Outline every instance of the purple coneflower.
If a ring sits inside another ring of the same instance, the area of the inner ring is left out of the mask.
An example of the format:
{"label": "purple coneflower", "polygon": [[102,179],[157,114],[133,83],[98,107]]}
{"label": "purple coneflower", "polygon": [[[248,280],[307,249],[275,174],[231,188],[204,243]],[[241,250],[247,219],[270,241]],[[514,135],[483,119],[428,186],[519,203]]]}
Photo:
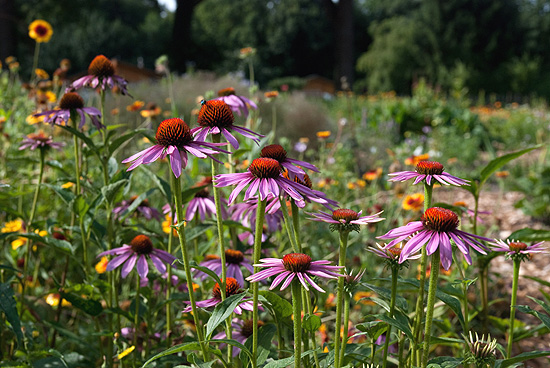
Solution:
{"label": "purple coneflower", "polygon": [[41,131],[37,133],[30,134],[23,138],[23,140],[18,150],[23,150],[29,148],[30,150],[34,150],[38,148],[41,149],[46,149],[53,148],[59,150],[66,144],[62,142],[53,142],[52,136],[47,136]]}
{"label": "purple coneflower", "polygon": [[246,280],[253,282],[257,282],[265,279],[269,277],[277,275],[273,281],[269,289],[271,290],[278,286],[282,281],[281,290],[287,288],[295,277],[299,280],[306,290],[309,290],[308,284],[321,292],[326,292],[314,282],[310,276],[316,276],[324,278],[336,279],[339,277],[344,277],[344,275],[334,272],[344,268],[341,266],[330,266],[331,262],[326,260],[312,261],[311,257],[305,254],[299,253],[292,253],[285,255],[282,259],[274,258],[265,258],[260,260],[261,263],[253,266],[266,268],[250,276]]}
{"label": "purple coneflower", "polygon": [[229,87],[218,91],[218,98],[213,100],[219,100],[225,102],[231,108],[232,112],[237,113],[240,117],[243,113],[245,118],[247,117],[249,108],[257,109],[257,105],[251,100],[243,96],[236,95],[236,91],[233,87]]}
{"label": "purple coneflower", "polygon": [[224,101],[216,100],[211,100],[207,101],[203,100],[201,103],[201,108],[199,112],[197,122],[200,127],[193,128],[191,132],[198,140],[205,141],[207,134],[222,134],[230,143],[235,149],[239,149],[239,144],[236,138],[230,132],[234,131],[257,142],[258,144],[261,135],[243,127],[233,125],[234,121],[234,117],[230,107]]}
{"label": "purple coneflower", "polygon": [[[241,267],[246,268],[251,274],[254,271],[250,261],[244,257],[244,255],[240,250],[227,249],[225,252],[227,271],[227,277],[234,278],[240,285],[244,285],[244,279]],[[222,265],[220,257],[215,255],[207,255],[200,265],[208,268],[218,275],[222,275]],[[203,280],[209,277],[206,273],[197,270],[196,275],[199,279]]]}
{"label": "purple coneflower", "polygon": [[145,235],[137,235],[129,244],[125,244],[121,247],[110,250],[100,253],[97,257],[108,255],[117,255],[107,265],[107,271],[112,271],[124,263],[124,265],[121,270],[121,275],[124,279],[137,263],[137,272],[141,278],[146,278],[149,270],[147,258],[150,258],[156,268],[161,274],[165,273],[167,269],[165,264],[172,265],[176,258],[167,252],[159,249],[155,249],[150,238]]}
{"label": "purple coneflower", "polygon": [[[145,219],[150,220],[154,218],[159,221],[162,221],[162,216],[158,210],[150,206],[148,199],[143,199],[140,203],[136,209],[138,214],[142,215]],[[138,196],[133,196],[128,200],[124,200],[116,206],[113,210],[115,217],[119,217],[123,213],[127,211],[130,206],[134,203]]]}
{"label": "purple coneflower", "polygon": [[[212,298],[202,301],[196,302],[196,307],[206,308],[213,307],[217,305],[222,302],[222,299],[220,287],[217,282],[214,286],[212,294]],[[228,277],[226,280],[226,298],[243,292],[241,289],[241,285],[234,278]],[[253,311],[253,303],[249,298],[245,298],[240,304],[235,307],[234,312],[239,315],[242,314],[243,310]],[[189,306],[182,311],[185,313],[190,312],[193,308]]]}
{"label": "purple coneflower", "polygon": [[356,212],[350,209],[337,209],[331,214],[321,211],[318,213],[306,213],[309,215],[314,217],[307,219],[314,221],[320,221],[330,223],[330,227],[332,231],[336,230],[341,231],[359,231],[359,225],[365,225],[378,222],[385,219],[377,216],[382,213],[382,211],[369,216],[361,216],[363,211]]}
{"label": "purple coneflower", "polygon": [[469,181],[456,177],[444,172],[444,166],[438,162],[432,161],[419,161],[416,166],[415,171],[404,171],[387,174],[392,177],[388,181],[404,181],[415,178],[413,185],[417,184],[425,179],[426,183],[430,186],[432,182],[432,178],[444,185],[453,185],[457,186],[468,185]]}
{"label": "purple coneflower", "polygon": [[34,115],[36,117],[44,116],[44,122],[47,123],[61,125],[65,125],[69,120],[71,116],[71,111],[80,115],[80,122],[78,128],[81,130],[85,123],[85,115],[88,115],[94,126],[98,129],[104,128],[98,118],[101,117],[101,113],[97,108],[91,107],[84,107],[84,101],[80,95],[74,92],[68,92],[64,94],[59,103],[59,109],[56,109],[42,112]]}
{"label": "purple coneflower", "polygon": [[[384,258],[392,264],[399,262],[402,251],[401,243],[397,243],[390,247],[382,246],[380,244],[376,243],[377,248],[370,246],[367,247],[366,250],[375,254],[383,258]],[[410,254],[406,259],[417,259],[421,257],[420,253],[415,254]]]}
{"label": "purple coneflower", "polygon": [[420,250],[425,243],[428,256],[432,254],[439,248],[441,263],[445,270],[449,269],[452,262],[452,246],[450,240],[452,239],[463,254],[469,265],[472,261],[469,252],[469,246],[482,254],[486,254],[487,247],[478,240],[491,241],[491,239],[468,233],[457,229],[459,222],[458,216],[452,211],[444,208],[437,207],[427,208],[420,221],[411,222],[404,226],[393,229],[382,236],[378,237],[380,239],[393,239],[385,248],[389,248],[402,241],[410,237],[401,252],[399,262],[402,263],[413,254]]}
{"label": "purple coneflower", "polygon": [[260,153],[260,157],[265,157],[274,159],[278,161],[280,165],[288,171],[289,177],[291,180],[294,179],[294,176],[298,176],[300,179],[304,180],[305,171],[300,167],[294,165],[299,165],[315,172],[319,172],[318,168],[314,165],[300,160],[288,158],[286,150],[280,145],[276,144],[272,144],[264,147]]}
{"label": "purple coneflower", "polygon": [[[242,320],[234,317],[231,324],[232,328],[232,333],[231,338],[239,343],[244,344],[249,337],[253,334],[253,320]],[[213,339],[227,339],[226,331],[223,331],[213,336]],[[235,346],[232,349],[232,353],[234,357],[240,353],[241,349]],[[258,321],[258,328],[264,325],[264,321]],[[226,344],[220,344],[220,347],[222,347]]]}
{"label": "purple coneflower", "polygon": [[74,92],[74,91],[84,87],[99,88],[103,90],[107,90],[107,87],[112,88],[117,87],[123,95],[127,95],[127,81],[123,78],[115,74],[115,67],[109,59],[103,55],[98,55],[93,59],[88,68],[88,75],[85,76],[76,80],[65,90],[69,92]]}
{"label": "purple coneflower", "polygon": [[515,240],[508,240],[504,241],[499,239],[494,240],[496,241],[490,243],[492,250],[496,252],[506,252],[506,257],[512,258],[517,256],[521,258],[529,257],[530,254],[541,253],[546,253],[547,248],[543,247],[544,241],[529,246],[525,243]]}
{"label": "purple coneflower", "polygon": [[177,118],[173,118],[162,121],[159,126],[156,133],[157,144],[137,153],[122,161],[124,163],[133,162],[126,171],[130,171],[142,164],[147,164],[155,161],[158,159],[164,159],[167,155],[170,156],[170,162],[172,170],[177,179],[181,175],[182,169],[186,167],[188,158],[187,151],[196,157],[203,158],[209,157],[219,162],[211,155],[223,152],[228,153],[218,147],[221,144],[209,143],[195,140],[191,134],[190,130],[186,123],[181,119]]}
{"label": "purple coneflower", "polygon": [[[238,203],[230,207],[232,211],[231,219],[237,222],[241,222],[243,226],[251,229],[255,229],[256,217],[256,211],[258,204],[257,198],[254,198],[247,201]],[[267,203],[262,236],[262,242],[264,242],[268,239],[269,235],[281,229],[281,223],[284,216],[280,210],[280,206],[278,198],[274,198]],[[252,231],[246,231],[239,234],[238,237],[241,242],[246,243],[250,245],[254,245],[254,235]]]}

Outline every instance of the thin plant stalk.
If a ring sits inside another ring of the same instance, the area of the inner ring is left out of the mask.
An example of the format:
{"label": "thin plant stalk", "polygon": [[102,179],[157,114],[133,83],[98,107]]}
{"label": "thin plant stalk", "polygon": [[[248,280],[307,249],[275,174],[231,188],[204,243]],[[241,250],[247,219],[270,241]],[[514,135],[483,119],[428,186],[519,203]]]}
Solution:
{"label": "thin plant stalk", "polygon": [[[134,322],[134,328],[133,345],[137,348],[138,337],[139,327],[139,317],[140,295],[140,285],[141,287],[140,281],[140,277],[138,273],[136,280],[136,296],[135,301]],[[137,357],[137,353],[133,356]]]}
{"label": "thin plant stalk", "polygon": [[[255,238],[254,242],[253,255],[254,273],[259,272],[259,267],[255,266],[259,264],[261,252],[262,234],[266,203],[267,199],[262,200],[258,199],[258,203],[256,211]],[[257,368],[258,324],[258,304],[259,290],[257,282],[251,283],[253,298],[253,331],[252,338],[253,336],[252,357],[252,367]]]}
{"label": "thin plant stalk", "polygon": [[283,196],[279,197],[281,211],[283,215],[285,226],[289,240],[290,241],[293,252],[297,252],[301,253],[302,251],[301,247],[297,247],[295,243],[295,241],[296,237],[295,237],[293,229],[290,225],[290,220],[288,210],[286,203],[286,201]]}
{"label": "thin plant stalk", "polygon": [[294,355],[294,368],[301,368],[302,327],[301,324],[302,303],[301,298],[301,286],[297,278],[292,281],[291,285],[292,295],[293,310],[294,344],[295,348]]}
{"label": "thin plant stalk", "polygon": [[520,266],[521,262],[521,258],[517,257],[514,257],[513,262],[513,279],[511,300],[510,309],[510,319],[509,323],[510,329],[508,337],[507,352],[506,356],[509,360],[512,355],[512,351],[514,335],[515,309],[516,310],[517,295],[519,275]]}
{"label": "thin plant stalk", "polygon": [[430,350],[430,342],[431,338],[433,317],[437,286],[439,274],[440,262],[440,251],[438,248],[432,255],[430,276],[430,280],[428,292],[426,315],[425,331],[424,338],[424,349],[423,351],[421,368],[426,368],[427,366]]}
{"label": "thin plant stalk", "polygon": [[[320,364],[318,356],[316,349],[316,345],[315,334],[314,332],[310,332],[310,336],[314,350],[314,356],[315,364],[316,368],[320,368]],[[306,313],[310,314],[311,315],[313,311],[311,300],[309,296],[309,292],[304,289],[305,293],[305,301],[306,301],[305,305],[306,309]]]}
{"label": "thin plant stalk", "polygon": [[294,229],[295,243],[299,252],[302,252],[302,249],[300,235],[300,224],[299,209],[295,201],[291,199],[291,208],[292,218]]}
{"label": "thin plant stalk", "polygon": [[[347,336],[340,337],[340,332],[342,324],[342,310],[344,295],[344,277],[340,277],[338,280],[337,292],[336,309],[335,334],[335,344],[334,348],[335,354],[335,367],[338,368],[340,367],[340,345]],[[340,231],[339,263],[337,265],[346,267],[345,266],[348,239],[349,231]],[[344,272],[342,268],[339,272]]]}
{"label": "thin plant stalk", "polygon": [[192,274],[191,273],[185,235],[184,217],[183,210],[181,186],[181,178],[177,178],[173,175],[170,175],[172,184],[175,204],[176,216],[178,223],[176,227],[178,234],[186,278],[190,302],[195,325],[196,327],[198,341],[200,345],[203,355],[204,360],[208,360],[208,351],[204,339],[204,334],[203,327],[200,323],[194,294]]}
{"label": "thin plant stalk", "polygon": [[[413,332],[414,341],[411,342],[412,352],[412,363],[417,362],[419,365],[420,353],[418,345],[420,337],[424,308],[424,301],[425,285],[427,266],[427,257],[426,245],[424,245],[421,251],[420,268],[419,291],[416,305]],[[425,182],[424,187],[424,212],[431,207],[433,185],[429,185]]]}
{"label": "thin plant stalk", "polygon": [[[166,300],[168,301],[166,304],[166,337],[168,346],[170,346],[172,327],[172,320],[171,305],[170,301],[172,288],[172,272],[171,267],[167,267],[167,281],[168,279],[166,290]],[[172,254],[173,240],[173,230],[171,227],[168,237],[168,243],[167,252]],[[175,211],[171,211],[172,215]],[[169,220],[172,221],[172,219]]]}
{"label": "thin plant stalk", "polygon": [[[396,297],[397,288],[398,274],[398,267],[392,267],[392,273],[391,296],[389,316],[391,318],[394,317]],[[385,341],[384,345],[383,362],[382,368],[386,368],[387,364],[387,358],[389,350],[389,343],[391,339],[391,333],[392,325],[388,324]]]}
{"label": "thin plant stalk", "polygon": [[343,330],[343,337],[340,354],[340,367],[344,366],[345,351],[346,349],[348,337],[349,327],[350,302],[350,294],[346,291],[344,299],[344,307]]}

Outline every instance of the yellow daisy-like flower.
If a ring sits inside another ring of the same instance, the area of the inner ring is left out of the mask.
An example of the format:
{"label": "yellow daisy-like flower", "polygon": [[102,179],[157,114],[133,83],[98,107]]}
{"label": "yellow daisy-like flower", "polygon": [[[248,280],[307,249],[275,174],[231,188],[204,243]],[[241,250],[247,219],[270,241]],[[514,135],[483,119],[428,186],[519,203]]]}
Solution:
{"label": "yellow daisy-like flower", "polygon": [[27,240],[27,238],[22,237],[18,237],[18,238],[12,241],[11,244],[12,250],[15,250],[22,246],[26,244]]}
{"label": "yellow daisy-like flower", "polygon": [[41,79],[47,80],[49,79],[49,75],[44,69],[38,68],[36,69],[35,70],[35,75]]}
{"label": "yellow daisy-like flower", "polygon": [[17,232],[21,231],[23,228],[23,221],[20,219],[10,221],[6,222],[4,226],[1,230],[2,233],[6,233]]}
{"label": "yellow daisy-like flower", "polygon": [[[45,298],[46,303],[51,306],[54,307],[55,307],[59,305],[60,296],[59,294],[49,293]],[[62,305],[63,307],[67,306],[71,306],[72,304],[68,301],[64,299],[62,301]]]}
{"label": "yellow daisy-like flower", "polygon": [[173,234],[174,236],[178,236],[176,229],[172,228],[171,227],[172,223],[172,219],[170,215],[166,213],[165,217],[165,221],[162,222],[162,226],[163,232],[169,234],[171,229],[173,230]]}
{"label": "yellow daisy-like flower", "polygon": [[117,359],[120,360],[125,357],[131,353],[135,350],[135,346],[131,346],[123,351],[117,355]]}
{"label": "yellow daisy-like flower", "polygon": [[414,193],[416,194],[409,195],[403,200],[402,205],[403,209],[408,211],[412,210],[413,211],[418,211],[422,209],[423,209],[424,203],[424,195],[421,193]]}
{"label": "yellow daisy-like flower", "polygon": [[404,160],[406,165],[415,166],[420,162],[429,160],[430,157],[429,154],[421,154],[421,155],[414,156],[416,155],[411,156]]}
{"label": "yellow daisy-like flower", "polygon": [[30,125],[32,125],[40,123],[44,121],[45,116],[39,116],[37,117],[33,114],[26,116],[26,122]]}
{"label": "yellow daisy-like flower", "polygon": [[95,265],[95,269],[98,274],[101,274],[106,272],[107,265],[109,261],[108,257],[104,256],[103,256],[99,262]]}
{"label": "yellow daisy-like flower", "polygon": [[331,133],[330,131],[318,131],[316,134],[319,139],[325,139],[329,137],[330,137]]}
{"label": "yellow daisy-like flower", "polygon": [[60,186],[63,188],[66,189],[72,188],[74,185],[74,183],[73,182],[68,182]]}
{"label": "yellow daisy-like flower", "polygon": [[47,21],[41,20],[34,20],[29,26],[29,36],[37,42],[40,43],[44,43],[49,41],[53,34],[53,30],[51,26]]}

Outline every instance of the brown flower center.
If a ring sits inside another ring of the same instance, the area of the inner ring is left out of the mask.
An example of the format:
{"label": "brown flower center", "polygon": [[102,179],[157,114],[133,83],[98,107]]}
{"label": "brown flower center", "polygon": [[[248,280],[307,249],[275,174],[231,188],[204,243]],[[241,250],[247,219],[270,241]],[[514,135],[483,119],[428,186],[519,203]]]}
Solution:
{"label": "brown flower center", "polygon": [[107,58],[103,55],[97,55],[92,61],[89,66],[88,71],[88,75],[93,75],[97,77],[108,77],[113,76],[115,72],[115,68],[112,62]]}
{"label": "brown flower center", "polygon": [[242,252],[238,250],[228,249],[225,252],[226,262],[230,264],[239,264],[244,261],[244,256]]}
{"label": "brown flower center", "polygon": [[187,144],[193,140],[190,130],[188,126],[182,119],[178,118],[173,118],[162,121],[159,126],[156,133],[156,137],[158,144],[166,147],[171,146],[175,146],[180,148]]}
{"label": "brown flower center", "polygon": [[444,169],[443,165],[438,162],[432,161],[420,161],[416,166],[416,172],[423,175],[439,175],[443,173]]}
{"label": "brown flower center", "polygon": [[130,243],[131,248],[134,252],[141,255],[142,254],[146,255],[151,253],[153,250],[153,245],[151,240],[148,236],[144,235],[137,235]]}
{"label": "brown flower center", "polygon": [[197,198],[207,198],[209,196],[209,192],[208,188],[204,188],[195,193],[194,197]]}
{"label": "brown flower center", "polygon": [[286,270],[292,272],[304,272],[310,269],[310,265],[312,260],[310,256],[300,253],[291,253],[283,256],[283,264]]}
{"label": "brown flower center", "polygon": [[[229,297],[236,294],[240,293],[241,285],[237,282],[235,278],[228,277],[226,280],[226,297]],[[218,282],[214,286],[212,294],[214,298],[222,300],[221,299],[221,292],[220,287]]]}
{"label": "brown flower center", "polygon": [[79,109],[84,107],[84,102],[82,98],[78,93],[74,92],[69,92],[64,94],[60,101],[59,106],[61,109],[66,110],[75,109]]}
{"label": "brown flower center", "polygon": [[516,252],[518,252],[527,249],[528,245],[522,242],[510,242],[509,245],[510,250]]}
{"label": "brown flower center", "polygon": [[398,258],[400,256],[402,249],[402,248],[393,246],[395,247],[388,248],[387,251],[389,253],[394,257],[392,258]]}
{"label": "brown flower center", "polygon": [[204,257],[203,262],[217,259],[219,259],[221,258],[217,255],[209,254]]}
{"label": "brown flower center", "polygon": [[221,97],[233,95],[236,95],[236,92],[234,88],[232,87],[227,87],[229,88],[225,88],[218,91],[218,96]]}
{"label": "brown flower center", "polygon": [[333,212],[332,217],[333,219],[339,221],[344,219],[347,224],[351,221],[356,220],[359,218],[359,214],[356,212],[350,209],[338,209],[334,211]]}
{"label": "brown flower center", "polygon": [[203,100],[201,108],[199,112],[197,121],[200,126],[207,127],[211,127],[228,128],[232,126],[234,121],[234,117],[232,112],[229,106],[225,102],[218,100],[213,100],[205,101]]}
{"label": "brown flower center", "polygon": [[282,146],[277,144],[272,144],[274,145],[270,145],[266,146],[261,150],[260,157],[265,157],[274,159],[280,162],[281,164],[287,157],[287,153]]}
{"label": "brown flower center", "polygon": [[435,231],[440,232],[449,232],[454,230],[458,227],[459,223],[459,219],[457,215],[453,211],[443,208],[437,207],[433,207],[427,209],[421,217],[422,224],[426,229]]}
{"label": "brown flower center", "polygon": [[[245,320],[242,327],[241,332],[242,335],[247,338],[250,337],[253,333],[253,320]],[[258,327],[260,327],[264,325],[264,322],[259,320],[257,323]]]}
{"label": "brown flower center", "polygon": [[27,136],[30,139],[37,141],[43,142],[47,142],[50,138],[44,134],[45,133],[40,131],[39,133],[32,133]]}
{"label": "brown flower center", "polygon": [[280,176],[281,167],[278,161],[274,159],[270,158],[258,158],[254,159],[248,169],[256,178],[272,178],[274,179]]}
{"label": "brown flower center", "polygon": [[35,32],[38,36],[43,37],[47,35],[48,33],[48,28],[43,25],[39,24],[41,25],[37,25],[34,29]]}

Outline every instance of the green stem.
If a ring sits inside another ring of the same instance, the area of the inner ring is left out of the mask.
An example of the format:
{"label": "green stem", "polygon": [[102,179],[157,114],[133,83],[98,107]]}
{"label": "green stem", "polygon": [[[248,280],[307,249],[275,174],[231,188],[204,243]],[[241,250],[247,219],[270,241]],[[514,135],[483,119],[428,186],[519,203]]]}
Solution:
{"label": "green stem", "polygon": [[405,361],[403,353],[404,353],[405,337],[406,336],[402,333],[401,332],[401,336],[399,339],[398,362],[398,367],[405,367]]}
{"label": "green stem", "polygon": [[[398,272],[398,267],[392,267],[392,273],[391,296],[389,317],[393,319],[395,309],[396,295],[397,290]],[[383,368],[386,368],[387,364],[387,359],[389,347],[389,343],[391,339],[391,333],[392,325],[388,324],[385,341],[384,348],[383,364]]]}
{"label": "green stem", "polygon": [[300,253],[302,250],[300,235],[300,224],[299,209],[297,205],[294,200],[291,200],[291,208],[292,218],[294,230],[295,242],[296,246]]}
{"label": "green stem", "polygon": [[[255,238],[253,250],[253,255],[254,273],[259,272],[259,267],[255,266],[259,263],[261,253],[262,233],[265,214],[266,203],[267,199],[262,200],[258,200],[258,203],[256,211]],[[251,283],[253,296],[253,331],[252,364],[253,368],[257,368],[257,357],[258,335],[258,304],[259,290],[257,282]]]}
{"label": "green stem", "polygon": [[340,354],[340,359],[339,366],[344,366],[345,351],[346,349],[348,337],[349,327],[350,302],[350,294],[345,292],[344,303],[344,308],[343,331],[343,337]]}
{"label": "green stem", "polygon": [[426,314],[426,319],[424,341],[424,347],[422,359],[422,363],[421,368],[426,368],[427,366],[430,350],[430,344],[432,329],[433,316],[436,294],[439,273],[440,263],[440,251],[438,248],[432,255],[430,277],[430,281],[429,285],[428,294]]}
{"label": "green stem", "polygon": [[285,226],[289,240],[290,241],[293,252],[297,252],[301,253],[302,249],[297,247],[295,243],[295,236],[293,232],[293,228],[290,225],[290,220],[288,210],[286,203],[286,200],[281,196],[279,198],[281,211],[283,215]]}
{"label": "green stem", "polygon": [[177,178],[171,174],[171,180],[174,196],[176,215],[178,223],[176,227],[178,234],[186,278],[190,302],[195,325],[196,326],[197,336],[203,354],[203,358],[207,361],[208,357],[207,347],[204,340],[204,334],[203,327],[200,323],[194,295],[193,282],[189,261],[186,242],[184,220],[181,186],[181,181],[179,177]]}
{"label": "green stem", "polygon": [[[139,326],[139,316],[140,294],[140,277],[138,273],[136,280],[136,292],[134,318],[134,333],[133,344],[137,349],[138,335],[140,329]],[[135,357],[137,357],[137,351],[134,356]]]}
{"label": "green stem", "polygon": [[509,321],[510,329],[508,338],[507,353],[507,359],[510,359],[512,355],[512,350],[514,335],[514,328],[515,314],[516,308],[515,308],[517,301],[517,295],[519,275],[520,266],[521,262],[521,258],[515,257],[513,260],[513,279],[511,300],[510,309],[510,323]]}
{"label": "green stem", "polygon": [[[305,291],[306,299],[305,297],[306,302],[305,306],[306,308],[306,312],[311,315],[313,313],[313,309],[311,301],[311,299],[309,296],[309,292]],[[318,351],[314,350],[314,356],[315,364],[316,368],[320,368],[320,364],[317,352]],[[310,336],[312,343],[312,345],[315,350],[316,346],[315,333],[311,331]]]}
{"label": "green stem", "polygon": [[293,308],[294,324],[293,322],[294,330],[294,343],[295,347],[294,356],[294,368],[301,368],[301,345],[302,339],[301,314],[302,310],[301,291],[301,285],[297,279],[296,279],[291,282],[292,298]]}
{"label": "green stem", "polygon": [[[342,341],[346,339],[346,335],[340,338],[340,332],[342,324],[342,310],[344,294],[344,277],[339,277],[338,280],[337,292],[336,309],[335,334],[335,345],[334,349],[335,353],[335,367],[338,368],[340,367],[340,345]],[[339,263],[337,265],[346,267],[345,266],[347,246],[348,241],[349,231],[340,231]],[[345,272],[345,267],[340,270],[341,274]]]}
{"label": "green stem", "polygon": [[[172,279],[172,267],[167,267],[167,277],[166,300],[167,300],[166,307],[166,334],[167,346],[171,346],[172,319],[171,306],[170,297],[171,299]],[[173,237],[173,232],[171,227],[170,229],[168,239],[168,245],[167,252],[172,255]],[[174,210],[170,213],[174,214]]]}

